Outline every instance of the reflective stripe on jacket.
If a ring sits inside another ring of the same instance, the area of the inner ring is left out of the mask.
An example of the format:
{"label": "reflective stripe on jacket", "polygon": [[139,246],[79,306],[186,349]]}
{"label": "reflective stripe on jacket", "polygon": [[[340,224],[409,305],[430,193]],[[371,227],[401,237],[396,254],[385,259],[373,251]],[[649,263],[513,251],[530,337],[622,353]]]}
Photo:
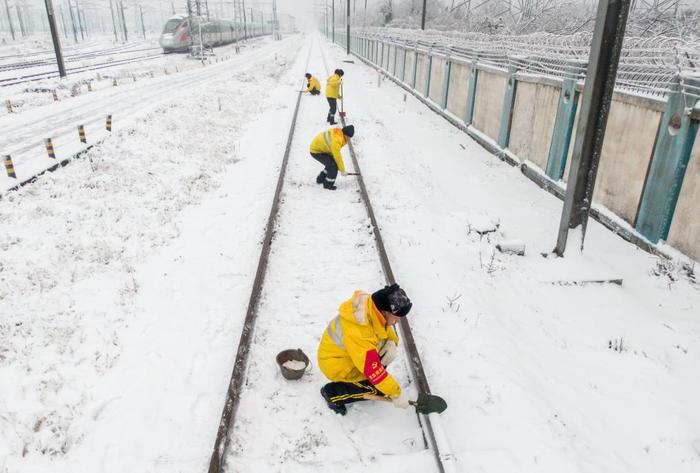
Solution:
{"label": "reflective stripe on jacket", "polygon": [[336,98],[336,99],[340,98],[340,92],[341,78],[338,74],[333,74],[327,79],[326,90],[326,97],[331,98]]}
{"label": "reflective stripe on jacket", "polygon": [[316,78],[312,76],[310,79],[308,79],[306,92],[310,92],[312,90],[319,90],[320,92],[321,87],[320,83]]}
{"label": "reflective stripe on jacket", "polygon": [[393,327],[388,327],[384,318],[374,304],[369,294],[357,289],[350,299],[340,304],[339,315],[332,319],[323,334],[318,351],[318,359],[319,367],[326,377],[333,381],[355,382],[368,380],[385,395],[394,397],[400,395],[402,389],[381,363],[378,351],[388,339],[398,344],[398,337]]}
{"label": "reflective stripe on jacket", "polygon": [[312,141],[310,147],[310,152],[314,154],[332,154],[338,168],[341,172],[345,171],[344,161],[341,152],[341,148],[346,145],[347,141],[341,129],[337,128],[329,128],[329,129],[317,135]]}

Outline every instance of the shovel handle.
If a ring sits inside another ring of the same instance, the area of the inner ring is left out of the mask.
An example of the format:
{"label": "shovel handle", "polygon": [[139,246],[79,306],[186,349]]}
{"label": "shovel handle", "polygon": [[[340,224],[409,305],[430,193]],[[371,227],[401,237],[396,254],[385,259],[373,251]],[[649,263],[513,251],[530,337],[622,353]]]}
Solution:
{"label": "shovel handle", "polygon": [[[364,394],[363,397],[366,400],[370,400],[388,402],[393,402],[391,398],[386,396],[377,395],[369,394]],[[413,406],[417,405],[417,401],[415,401],[409,400],[409,404]]]}

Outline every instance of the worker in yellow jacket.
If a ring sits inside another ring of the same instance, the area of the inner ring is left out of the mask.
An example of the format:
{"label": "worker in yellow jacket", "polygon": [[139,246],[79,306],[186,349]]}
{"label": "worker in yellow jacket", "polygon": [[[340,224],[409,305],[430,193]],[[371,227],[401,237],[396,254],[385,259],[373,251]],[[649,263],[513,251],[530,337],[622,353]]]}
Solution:
{"label": "worker in yellow jacket", "polygon": [[336,190],[335,182],[338,172],[345,177],[346,173],[343,158],[341,152],[341,148],[347,144],[348,140],[354,136],[354,125],[347,125],[341,129],[339,128],[331,128],[317,135],[312,141],[310,145],[310,153],[313,158],[324,165],[324,169],[317,177],[316,182],[323,185],[325,189]]}
{"label": "worker in yellow jacket", "polygon": [[396,357],[399,340],[394,327],[410,310],[413,304],[397,283],[370,294],[359,290],[355,291],[351,298],[341,304],[339,308],[339,315],[332,319],[322,336],[318,351],[318,365],[323,374],[332,381],[322,387],[321,394],[330,409],[342,415],[347,414],[346,404],[363,400],[366,394],[383,395],[391,398],[395,407],[405,408],[409,406],[408,395],[385,369]]}
{"label": "worker in yellow jacket", "polygon": [[327,79],[326,88],[326,95],[329,106],[329,112],[327,118],[327,122],[332,125],[336,124],[335,120],[335,116],[337,108],[337,100],[342,98],[340,90],[344,73],[343,69],[336,69],[333,74]]}
{"label": "worker in yellow jacket", "polygon": [[320,95],[321,86],[319,81],[309,73],[306,73],[305,76],[307,80],[307,87],[305,91],[313,95]]}

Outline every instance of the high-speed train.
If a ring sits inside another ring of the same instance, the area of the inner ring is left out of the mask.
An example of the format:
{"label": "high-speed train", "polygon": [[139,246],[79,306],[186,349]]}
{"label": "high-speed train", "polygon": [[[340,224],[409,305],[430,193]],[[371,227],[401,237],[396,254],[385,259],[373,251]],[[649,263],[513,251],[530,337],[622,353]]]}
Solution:
{"label": "high-speed train", "polygon": [[[188,51],[193,43],[199,43],[199,32],[201,27],[202,44],[206,49],[231,43],[242,39],[243,33],[242,26],[237,33],[234,21],[214,19],[207,20],[201,17],[177,15],[168,19],[161,35],[159,42],[165,53]],[[248,37],[270,34],[262,23],[252,24],[247,25]]]}

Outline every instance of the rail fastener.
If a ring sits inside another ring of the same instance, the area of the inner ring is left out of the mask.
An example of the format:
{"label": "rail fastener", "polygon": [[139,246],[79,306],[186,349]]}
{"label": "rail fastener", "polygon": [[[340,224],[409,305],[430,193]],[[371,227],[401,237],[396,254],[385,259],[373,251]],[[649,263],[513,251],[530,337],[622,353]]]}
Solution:
{"label": "rail fastener", "polygon": [[87,142],[84,126],[83,125],[79,125],[78,128],[79,134],[79,138],[81,142],[86,144]]}
{"label": "rail fastener", "polygon": [[112,116],[110,113],[106,118],[106,130],[109,132],[113,131],[112,130]]}
{"label": "rail fastener", "polygon": [[56,159],[56,157],[53,145],[52,140],[51,138],[46,138],[45,141],[45,145],[47,153],[49,158]]}
{"label": "rail fastener", "polygon": [[5,167],[8,177],[12,178],[17,179],[17,178],[12,160],[11,156],[9,155],[5,155],[4,158],[4,163]]}
{"label": "rail fastener", "polygon": [[6,108],[8,113],[13,113],[13,109],[11,100],[6,100],[5,103]]}

